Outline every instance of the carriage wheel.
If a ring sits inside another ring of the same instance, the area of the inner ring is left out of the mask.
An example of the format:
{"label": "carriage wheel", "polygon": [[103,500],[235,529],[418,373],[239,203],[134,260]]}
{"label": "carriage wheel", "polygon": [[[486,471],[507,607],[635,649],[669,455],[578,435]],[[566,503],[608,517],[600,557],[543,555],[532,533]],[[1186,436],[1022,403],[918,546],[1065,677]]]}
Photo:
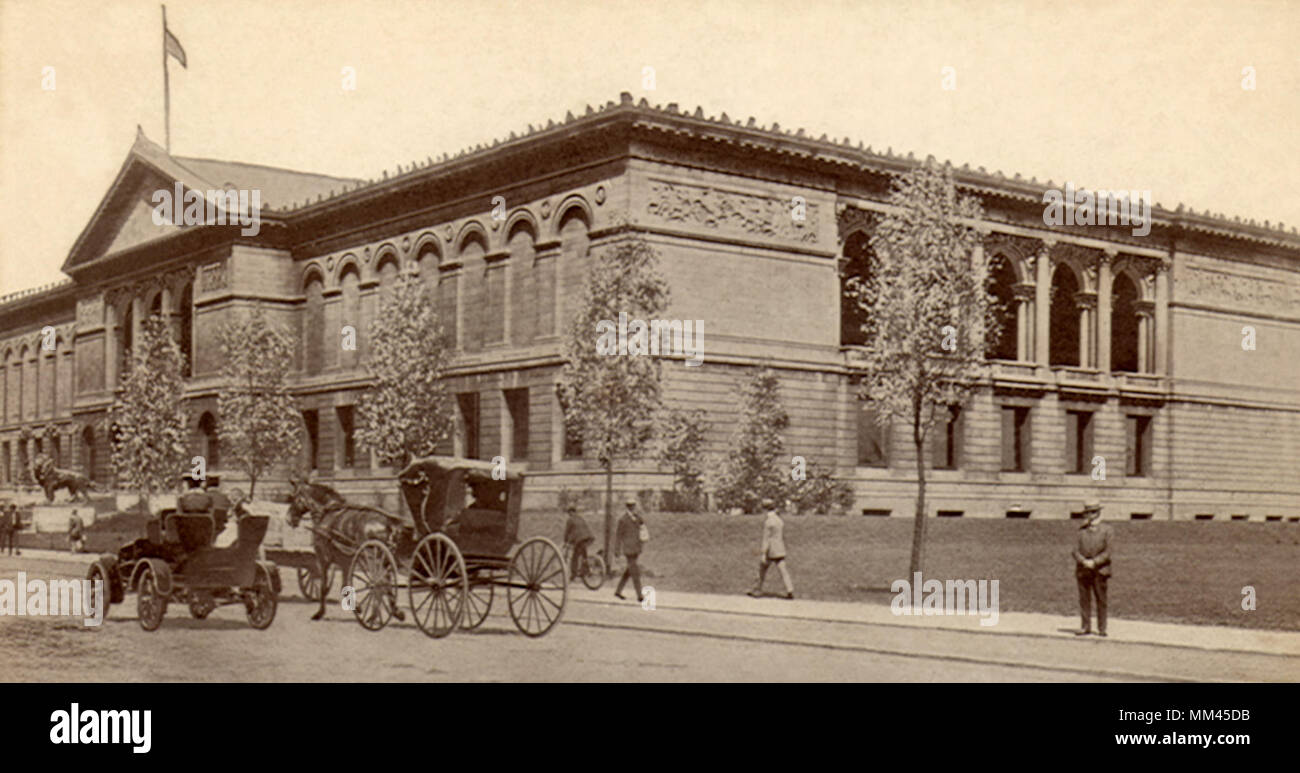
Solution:
{"label": "carriage wheel", "polygon": [[457,546],[447,537],[439,532],[425,536],[417,545],[412,555],[408,587],[409,601],[416,623],[425,634],[434,638],[442,638],[451,633],[460,622],[464,613],[468,586],[467,574],[463,558]]}
{"label": "carriage wheel", "polygon": [[490,580],[480,581],[472,578],[466,598],[465,612],[461,620],[461,627],[466,630],[472,630],[480,626],[486,619],[490,611],[494,596],[494,586]]}
{"label": "carriage wheel", "polygon": [[603,558],[598,555],[593,556],[588,556],[586,571],[582,576],[582,580],[586,587],[592,590],[598,590],[603,584],[606,578],[606,567]]}
{"label": "carriage wheel", "polygon": [[328,594],[332,584],[333,571],[328,572],[323,581],[315,566],[311,567],[301,567],[297,569],[297,580],[300,591],[305,598],[311,601],[319,601],[321,592]]}
{"label": "carriage wheel", "polygon": [[271,576],[265,568],[259,565],[257,568],[255,584],[251,589],[245,589],[245,597],[246,615],[249,623],[255,630],[265,630],[272,624],[278,607],[278,599],[273,585]]}
{"label": "carriage wheel", "polygon": [[[87,617],[105,619],[112,602],[112,588],[107,570],[102,561],[97,561],[90,566],[87,578],[91,583],[90,590],[90,597],[85,603]],[[96,595],[94,582],[101,582],[103,608],[102,615],[95,608]]]}
{"label": "carriage wheel", "polygon": [[539,637],[550,631],[562,616],[567,595],[567,570],[561,552],[548,538],[534,537],[520,546],[510,561],[508,585],[508,603],[511,615],[518,628],[529,637]]}
{"label": "carriage wheel", "polygon": [[146,631],[154,631],[158,629],[165,615],[168,598],[159,591],[158,580],[152,567],[146,564],[142,569],[137,588],[137,613],[140,626]]}
{"label": "carriage wheel", "polygon": [[390,549],[383,543],[377,540],[368,540],[358,549],[349,566],[346,585],[354,589],[354,613],[361,625],[368,630],[377,631],[385,627],[394,615],[397,602],[397,563]]}

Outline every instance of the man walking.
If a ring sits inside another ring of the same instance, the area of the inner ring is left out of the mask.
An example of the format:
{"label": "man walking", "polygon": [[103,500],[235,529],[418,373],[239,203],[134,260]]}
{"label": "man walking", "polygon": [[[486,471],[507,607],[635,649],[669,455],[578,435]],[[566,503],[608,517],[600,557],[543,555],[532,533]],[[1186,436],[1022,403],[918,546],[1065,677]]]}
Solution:
{"label": "man walking", "polygon": [[786,557],[786,550],[783,538],[783,521],[779,515],[775,501],[771,499],[764,499],[761,504],[762,509],[766,512],[761,543],[758,583],[747,595],[757,598],[763,595],[762,589],[767,571],[775,564],[780,574],[786,591],[783,597],[791,601],[794,597],[792,580],[784,562]]}
{"label": "man walking", "polygon": [[627,581],[631,578],[638,602],[642,601],[642,589],[639,568],[637,561],[642,549],[644,523],[637,511],[637,501],[630,497],[625,500],[626,511],[618,522],[615,544],[616,552],[625,556],[627,565],[615,591],[616,598],[623,599],[622,591]]}
{"label": "man walking", "polygon": [[1089,499],[1083,506],[1085,522],[1079,531],[1077,547],[1072,554],[1076,564],[1076,579],[1078,587],[1082,626],[1074,635],[1081,636],[1091,634],[1091,609],[1094,596],[1097,604],[1097,635],[1107,637],[1107,586],[1111,573],[1110,561],[1111,531],[1109,526],[1101,522],[1101,505],[1098,499]]}

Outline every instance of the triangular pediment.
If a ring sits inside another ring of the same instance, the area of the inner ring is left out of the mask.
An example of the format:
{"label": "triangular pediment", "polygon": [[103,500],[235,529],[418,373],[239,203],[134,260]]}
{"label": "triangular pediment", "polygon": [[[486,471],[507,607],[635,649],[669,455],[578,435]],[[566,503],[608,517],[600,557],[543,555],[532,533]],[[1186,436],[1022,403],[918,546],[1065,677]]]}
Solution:
{"label": "triangular pediment", "polygon": [[182,226],[174,225],[164,220],[160,226],[155,220],[156,207],[152,202],[153,188],[139,190],[133,205],[121,219],[117,232],[103,254],[111,254],[123,251],[150,241],[168,236],[182,230]]}
{"label": "triangular pediment", "polygon": [[160,147],[147,138],[140,132],[117,176],[74,245],[63,267],[64,273],[70,273],[92,261],[174,235],[185,228],[165,222],[155,222],[155,191],[175,191],[179,182],[181,190],[208,190],[215,186],[179,164]]}

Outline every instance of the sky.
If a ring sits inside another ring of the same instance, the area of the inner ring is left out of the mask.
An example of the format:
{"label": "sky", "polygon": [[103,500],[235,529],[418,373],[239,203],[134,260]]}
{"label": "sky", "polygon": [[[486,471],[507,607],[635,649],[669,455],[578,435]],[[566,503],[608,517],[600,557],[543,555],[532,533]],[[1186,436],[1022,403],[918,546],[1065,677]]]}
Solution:
{"label": "sky", "polygon": [[[378,178],[383,170],[486,142],[631,93],[640,99],[796,129],[884,148],[1094,189],[1149,191],[1154,202],[1300,226],[1300,2],[1098,0],[1084,4],[994,0],[939,1],[711,0],[409,2],[405,0],[174,0],[167,5],[168,27],[186,49],[188,68],[171,63],[172,154],[258,163],[349,177]],[[0,0],[0,294],[59,280],[65,257],[123,163],[139,125],[159,145],[164,141],[161,10],[157,3],[128,0]],[[344,68],[354,68],[356,90],[344,89]]]}

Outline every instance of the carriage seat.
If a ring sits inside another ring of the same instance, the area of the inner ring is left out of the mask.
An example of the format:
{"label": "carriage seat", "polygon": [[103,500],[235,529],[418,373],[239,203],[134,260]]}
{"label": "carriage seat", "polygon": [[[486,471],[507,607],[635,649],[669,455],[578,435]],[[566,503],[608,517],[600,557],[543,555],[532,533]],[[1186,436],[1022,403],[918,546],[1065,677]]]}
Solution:
{"label": "carriage seat", "polygon": [[454,539],[464,552],[484,554],[504,554],[510,548],[511,540],[507,534],[507,512],[486,508],[467,508],[457,515],[447,529],[449,535]]}
{"label": "carriage seat", "polygon": [[215,537],[215,521],[212,515],[206,512],[174,512],[164,516],[167,541],[177,543],[188,553],[211,545]]}

